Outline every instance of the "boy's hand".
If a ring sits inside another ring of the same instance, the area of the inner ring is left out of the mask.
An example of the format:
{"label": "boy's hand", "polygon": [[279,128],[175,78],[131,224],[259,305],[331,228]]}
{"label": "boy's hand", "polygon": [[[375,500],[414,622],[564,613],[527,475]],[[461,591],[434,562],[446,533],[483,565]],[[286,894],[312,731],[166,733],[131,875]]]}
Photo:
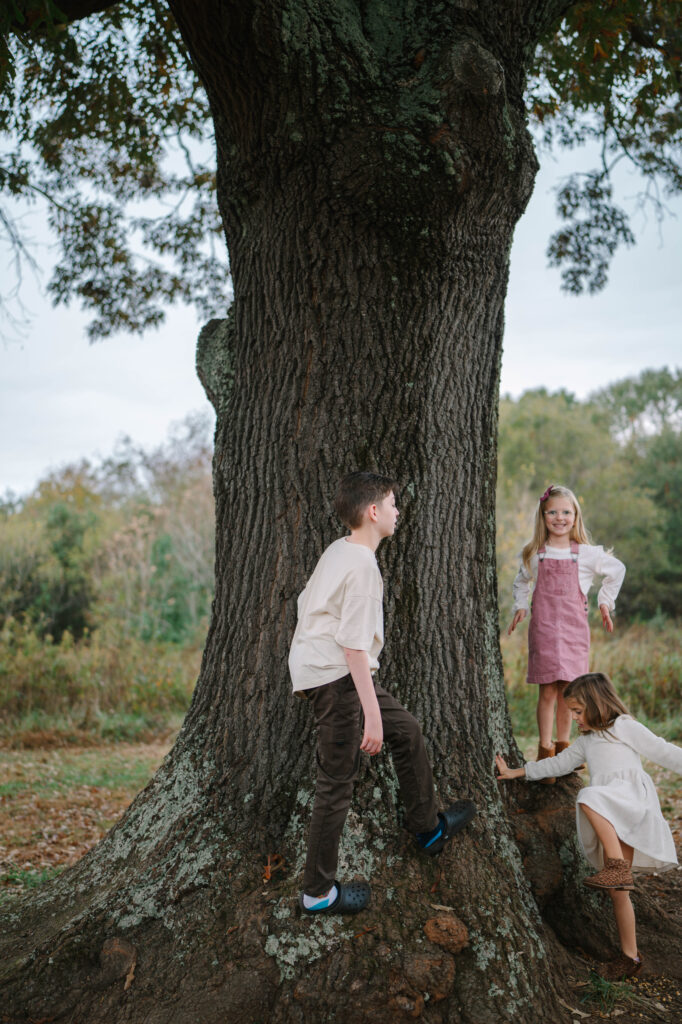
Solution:
{"label": "boy's hand", "polygon": [[611,618],[609,610],[606,604],[600,605],[600,610],[604,627],[609,633],[612,633],[614,629],[613,622]]}
{"label": "boy's hand", "polygon": [[365,717],[365,725],[363,738],[360,749],[372,756],[379,753],[383,744],[383,727],[380,714]]}
{"label": "boy's hand", "polygon": [[525,609],[518,609],[515,614],[507,630],[507,635],[511,635],[511,634],[515,629],[518,624],[525,619],[527,613]]}
{"label": "boy's hand", "polygon": [[381,715],[369,666],[368,655],[366,651],[343,648],[345,657],[362,706],[365,720],[364,733],[360,749],[371,755],[375,755],[380,752],[383,742],[383,728]]}
{"label": "boy's hand", "polygon": [[515,769],[509,768],[502,756],[498,754],[495,758],[498,779],[513,779],[525,776],[525,769],[521,768]]}

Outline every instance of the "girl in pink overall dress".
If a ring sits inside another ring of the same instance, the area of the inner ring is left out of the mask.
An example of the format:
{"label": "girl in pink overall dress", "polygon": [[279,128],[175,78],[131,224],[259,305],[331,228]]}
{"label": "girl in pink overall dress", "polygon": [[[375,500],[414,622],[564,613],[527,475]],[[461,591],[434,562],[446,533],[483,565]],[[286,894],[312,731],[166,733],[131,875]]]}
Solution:
{"label": "girl in pink overall dress", "polygon": [[[527,614],[528,598],[531,580],[535,580],[528,640],[529,651],[527,683],[539,685],[537,712],[539,735],[538,760],[558,754],[569,745],[571,714],[563,699],[563,691],[568,682],[589,671],[590,636],[587,612],[587,593],[595,575],[604,576],[598,598],[603,623],[608,632],[612,632],[613,625],[610,614],[625,573],[625,565],[601,547],[592,545],[584,525],[578,501],[569,489],[552,484],[538,502],[533,539],[523,548],[521,565],[514,584],[514,617],[508,629],[510,634]],[[556,746],[552,740],[555,710],[557,733]]]}
{"label": "girl in pink overall dress", "polygon": [[579,545],[574,541],[570,541],[571,559],[546,558],[546,545],[539,549],[537,578],[533,592],[528,640],[528,663],[527,682],[533,684],[568,682],[589,671],[589,659],[590,639],[587,598],[580,589],[578,570],[578,557]]}

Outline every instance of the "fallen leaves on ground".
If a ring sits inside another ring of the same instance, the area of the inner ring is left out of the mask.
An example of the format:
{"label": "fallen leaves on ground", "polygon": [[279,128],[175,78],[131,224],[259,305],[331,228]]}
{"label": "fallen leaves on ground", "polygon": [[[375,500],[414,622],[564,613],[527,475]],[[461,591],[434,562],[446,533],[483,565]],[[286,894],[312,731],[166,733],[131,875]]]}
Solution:
{"label": "fallen leaves on ground", "polygon": [[[20,889],[32,876],[43,877],[72,864],[100,840],[118,819],[139,790],[152,775],[169,749],[169,740],[142,744],[115,744],[94,749],[73,747],[44,750],[0,751],[0,883],[4,892]],[[99,785],[83,784],[81,777],[102,775],[108,784]]]}

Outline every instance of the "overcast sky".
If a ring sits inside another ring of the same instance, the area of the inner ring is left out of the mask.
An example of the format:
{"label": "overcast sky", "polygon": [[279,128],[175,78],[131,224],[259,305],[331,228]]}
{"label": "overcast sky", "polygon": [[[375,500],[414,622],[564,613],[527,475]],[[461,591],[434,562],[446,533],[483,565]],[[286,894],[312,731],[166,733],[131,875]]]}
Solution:
{"label": "overcast sky", "polygon": [[[76,309],[53,309],[34,282],[27,278],[22,298],[32,317],[24,339],[0,342],[0,493],[27,494],[48,470],[85,457],[96,460],[110,454],[118,438],[125,434],[146,448],[162,443],[171,425],[190,412],[210,408],[194,371],[195,346],[199,325],[193,311],[179,307],[171,310],[166,325],[141,339],[123,335],[90,345],[85,334],[86,317]],[[561,174],[569,173],[575,156],[565,155],[559,164],[546,157],[529,208],[517,229],[512,255],[502,375],[502,392],[517,396],[529,387],[565,388],[582,398],[595,389],[649,367],[682,365],[682,201],[671,204],[674,215],[661,226],[637,213],[632,224],[639,244],[616,255],[607,289],[599,296],[569,297],[560,292],[559,273],[546,267],[545,247],[555,221],[552,188]],[[620,176],[620,198],[627,207],[639,187],[635,178]],[[37,254],[46,267],[44,282],[49,276],[50,252],[44,247]],[[34,222],[32,233],[38,237],[41,224]]]}

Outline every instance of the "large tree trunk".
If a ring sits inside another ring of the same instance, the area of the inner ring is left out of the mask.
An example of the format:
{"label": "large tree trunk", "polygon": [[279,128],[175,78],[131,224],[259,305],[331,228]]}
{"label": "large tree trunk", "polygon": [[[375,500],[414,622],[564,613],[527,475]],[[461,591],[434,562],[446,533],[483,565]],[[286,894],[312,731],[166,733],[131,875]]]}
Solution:
{"label": "large tree trunk", "polygon": [[[530,196],[536,165],[522,105],[524,61],[543,24],[533,3],[448,5],[348,3],[176,3],[172,5],[211,100],[216,128],[220,199],[230,250],[235,296],[228,320],[209,323],[199,339],[198,370],[218,413],[214,470],[217,517],[216,598],[200,679],[181,736],[158,774],[107,839],[75,868],[37,896],[7,927],[14,950],[3,987],[13,1019],[169,1022],[347,1020],[500,1022],[563,1018],[549,964],[555,946],[539,912],[551,904],[558,934],[589,922],[591,904],[571,904],[576,874],[571,782],[533,799],[515,828],[493,777],[494,751],[515,751],[505,704],[498,638],[494,545],[494,511],[498,383],[508,262],[513,229]],[[340,874],[372,877],[373,908],[357,920],[300,918],[296,900],[313,788],[314,735],[307,706],[292,698],[286,665],[298,594],[324,547],[340,533],[329,503],[338,476],[358,466],[386,470],[401,480],[399,531],[378,553],[385,579],[387,638],[380,678],[423,723],[443,803],[461,795],[476,799],[480,815],[437,864],[419,857],[401,826],[395,778],[387,755],[366,763],[343,838]],[[275,871],[263,881],[268,854]]]}

